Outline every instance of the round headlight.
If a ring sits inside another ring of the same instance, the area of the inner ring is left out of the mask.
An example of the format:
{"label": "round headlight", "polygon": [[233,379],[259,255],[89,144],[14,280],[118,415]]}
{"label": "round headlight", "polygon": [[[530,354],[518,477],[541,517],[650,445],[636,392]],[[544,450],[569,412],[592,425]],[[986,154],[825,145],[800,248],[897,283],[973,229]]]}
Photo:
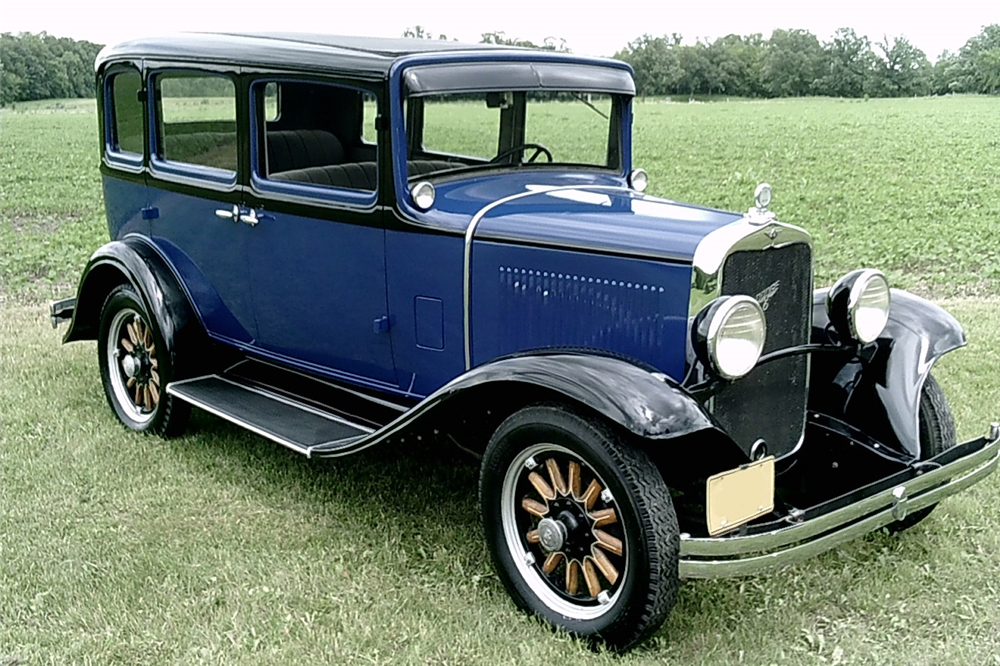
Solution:
{"label": "round headlight", "polygon": [[748,296],[741,295],[717,298],[699,314],[694,324],[695,348],[703,363],[707,364],[723,378],[734,379],[744,376],[754,368],[761,356],[766,336],[766,321],[763,310],[756,300]]}
{"label": "round headlight", "polygon": [[422,181],[416,184],[411,188],[410,193],[415,205],[422,210],[427,210],[433,205],[435,198],[435,188],[430,182]]}
{"label": "round headlight", "polygon": [[646,188],[648,184],[648,174],[642,169],[635,169],[629,174],[628,181],[631,188],[638,192],[643,192]]}
{"label": "round headlight", "polygon": [[861,269],[845,275],[831,288],[827,298],[828,315],[835,328],[842,336],[866,344],[877,340],[888,322],[891,300],[890,288],[885,277],[880,271],[873,269]]}

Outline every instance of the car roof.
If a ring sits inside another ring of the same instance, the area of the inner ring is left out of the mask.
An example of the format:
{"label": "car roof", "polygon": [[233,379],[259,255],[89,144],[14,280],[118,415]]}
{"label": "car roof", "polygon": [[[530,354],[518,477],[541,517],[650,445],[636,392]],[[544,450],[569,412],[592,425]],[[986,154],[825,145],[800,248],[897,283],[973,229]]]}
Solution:
{"label": "car roof", "polygon": [[[465,52],[471,54],[514,52],[522,55],[526,53],[542,53],[551,58],[554,52],[488,44],[474,44],[431,39],[360,37],[305,33],[181,33],[176,35],[132,40],[105,47],[98,55],[95,64],[97,69],[114,60],[138,58],[273,66],[371,74],[385,76],[395,61],[406,56]],[[597,64],[610,64],[615,62],[607,59],[587,58],[566,54],[567,59]]]}

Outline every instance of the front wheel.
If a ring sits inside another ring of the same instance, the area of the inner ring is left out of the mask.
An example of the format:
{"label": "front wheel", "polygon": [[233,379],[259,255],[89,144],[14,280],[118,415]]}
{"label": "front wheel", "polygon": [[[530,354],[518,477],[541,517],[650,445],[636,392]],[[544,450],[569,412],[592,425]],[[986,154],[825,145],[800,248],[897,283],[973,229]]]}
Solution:
{"label": "front wheel", "polygon": [[553,625],[580,636],[598,638],[615,649],[626,649],[646,639],[664,622],[676,599],[678,587],[679,531],[670,493],[657,469],[643,452],[625,445],[608,426],[558,406],[534,406],[522,409],[501,423],[485,452],[480,481],[480,504],[487,543],[498,575],[519,608],[538,614]]}
{"label": "front wheel", "polygon": [[[957,444],[957,435],[953,415],[943,390],[932,375],[928,375],[921,391],[919,407],[920,459],[925,460],[944,452]],[[887,526],[890,532],[896,533],[914,526],[928,517],[937,505],[934,504],[909,514],[904,518]]]}

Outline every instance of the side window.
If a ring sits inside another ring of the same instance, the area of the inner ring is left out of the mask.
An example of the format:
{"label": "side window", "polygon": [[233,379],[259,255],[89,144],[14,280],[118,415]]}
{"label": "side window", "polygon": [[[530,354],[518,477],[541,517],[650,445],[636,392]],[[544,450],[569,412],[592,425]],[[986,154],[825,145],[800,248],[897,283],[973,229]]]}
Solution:
{"label": "side window", "polygon": [[157,154],[160,159],[222,170],[235,173],[238,159],[237,142],[235,85],[232,80],[224,76],[165,73],[155,78],[158,114],[157,123],[158,129]]}
{"label": "side window", "polygon": [[[363,193],[366,199],[372,199],[378,185],[377,140],[374,124],[377,108],[375,97],[369,92],[357,88],[320,82],[287,80],[273,81],[261,80],[252,85],[257,145],[253,177],[258,186],[268,190],[336,200],[340,197],[357,198],[353,192]],[[340,195],[334,190],[354,191]]]}
{"label": "side window", "polygon": [[376,125],[377,111],[377,101],[375,95],[369,92],[362,92],[362,111],[361,134],[362,141],[373,146],[377,141],[377,129]]}
{"label": "side window", "polygon": [[263,97],[265,118],[267,122],[273,122],[279,120],[280,110],[280,92],[279,83],[271,82],[264,85]]}
{"label": "side window", "polygon": [[128,157],[142,156],[144,152],[143,117],[143,104],[139,97],[142,86],[141,74],[135,70],[126,70],[113,74],[108,81],[108,96],[109,108],[104,112],[110,116],[108,143],[110,151],[122,154]]}

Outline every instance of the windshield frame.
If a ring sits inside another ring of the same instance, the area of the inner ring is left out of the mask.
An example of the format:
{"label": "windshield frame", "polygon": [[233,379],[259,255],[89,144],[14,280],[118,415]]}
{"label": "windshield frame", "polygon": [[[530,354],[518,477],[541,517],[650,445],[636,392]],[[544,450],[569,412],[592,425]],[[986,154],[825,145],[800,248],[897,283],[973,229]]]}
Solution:
{"label": "windshield frame", "polygon": [[[409,94],[405,77],[407,68],[430,64],[462,64],[471,62],[490,63],[515,61],[530,64],[539,62],[572,65],[586,65],[607,70],[613,78],[632,77],[632,70],[627,64],[609,59],[583,57],[570,54],[528,50],[512,50],[493,53],[454,53],[407,57],[397,61],[390,70],[389,83],[389,118],[390,141],[386,142],[392,152],[393,176],[396,199],[408,212],[419,213],[410,200],[409,187],[412,183],[407,176],[408,136],[414,136],[413,131],[407,133],[406,122],[413,122],[403,110],[410,101],[428,93]],[[425,174],[420,179],[435,181],[479,177],[488,172],[502,173],[532,169],[548,172],[598,172],[616,176],[624,181],[632,167],[631,144],[632,103],[633,94],[617,84],[612,90],[595,88],[589,91],[610,94],[612,102],[609,121],[608,150],[616,159],[609,160],[610,166],[556,162],[549,164],[540,161],[527,165],[479,163],[460,169]],[[573,91],[563,86],[546,87],[542,82],[529,87],[511,87],[512,91],[588,92],[588,86],[574,86]],[[466,92],[495,92],[496,88],[481,83]]]}
{"label": "windshield frame", "polygon": [[[497,156],[508,153],[502,160],[481,155],[471,155],[454,152],[446,152],[425,145],[425,109],[436,105],[425,105],[426,100],[435,98],[429,95],[411,96],[406,99],[406,160],[456,161],[456,168],[409,176],[408,181],[466,174],[485,170],[538,169],[584,170],[617,173],[621,172],[621,126],[622,102],[619,95],[610,95],[610,114],[605,116],[576,91],[565,91],[573,94],[574,101],[546,101],[540,103],[569,104],[581,104],[602,115],[607,125],[606,138],[601,147],[605,154],[604,163],[558,161],[555,154],[551,162],[535,154],[535,148],[540,143],[527,140],[532,122],[531,108],[535,102],[527,98],[534,90],[515,90],[502,93],[511,93],[507,105],[492,107],[499,111],[499,121],[496,127]],[[529,157],[538,157],[537,161],[525,161]]]}

